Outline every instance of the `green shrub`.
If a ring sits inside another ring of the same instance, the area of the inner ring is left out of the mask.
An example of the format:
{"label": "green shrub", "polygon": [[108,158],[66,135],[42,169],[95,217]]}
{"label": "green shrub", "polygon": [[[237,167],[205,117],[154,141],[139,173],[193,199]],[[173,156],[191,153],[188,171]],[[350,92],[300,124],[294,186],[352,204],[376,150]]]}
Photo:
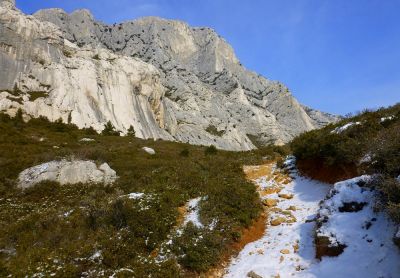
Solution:
{"label": "green shrub", "polygon": [[205,152],[206,155],[213,155],[217,154],[218,151],[217,148],[213,145],[206,147]]}
{"label": "green shrub", "polygon": [[188,157],[190,153],[188,149],[186,148],[184,149],[180,152],[180,156],[187,157]]}
{"label": "green shrub", "polygon": [[115,130],[115,128],[111,122],[112,121],[108,121],[104,126],[104,128],[102,132],[102,135],[109,136],[119,136],[120,134],[119,132]]}
{"label": "green shrub", "polygon": [[133,137],[135,137],[136,134],[133,126],[131,125],[127,131],[127,135]]}
{"label": "green shrub", "polygon": [[16,127],[18,129],[22,129],[24,126],[23,113],[21,108],[18,109],[13,122],[14,122],[14,127]]}
{"label": "green shrub", "polygon": [[[354,116],[349,117],[334,125],[330,125],[320,130],[314,130],[303,134],[294,139],[290,145],[299,162],[307,160],[322,162],[323,165],[333,166],[336,168],[345,168],[350,165],[356,168],[359,173],[379,174],[381,178],[377,183],[381,193],[381,202],[383,206],[390,214],[395,221],[400,222],[400,187],[399,183],[395,178],[400,175],[400,104],[387,108],[382,108],[376,111],[366,110]],[[360,124],[354,125],[340,133],[333,132],[335,128],[342,126],[351,122],[359,122]],[[371,157],[371,161],[366,163],[360,163],[361,159],[367,155]]]}
{"label": "green shrub", "polygon": [[182,236],[178,237],[174,243],[175,252],[181,255],[178,260],[181,265],[188,269],[199,273],[207,271],[210,268],[218,263],[222,245],[222,240],[217,234],[213,234],[201,229],[196,228],[190,221],[183,232]]}
{"label": "green shrub", "polygon": [[216,136],[221,137],[225,134],[225,131],[224,130],[218,131],[218,130],[214,125],[210,125],[206,128],[206,132],[207,132],[212,135]]}
{"label": "green shrub", "polygon": [[369,167],[370,172],[378,173],[386,175],[393,177],[397,177],[400,173],[400,121],[399,123],[394,124],[389,128],[382,129],[374,139],[370,140],[367,152],[373,155],[373,160],[375,162],[370,164]]}

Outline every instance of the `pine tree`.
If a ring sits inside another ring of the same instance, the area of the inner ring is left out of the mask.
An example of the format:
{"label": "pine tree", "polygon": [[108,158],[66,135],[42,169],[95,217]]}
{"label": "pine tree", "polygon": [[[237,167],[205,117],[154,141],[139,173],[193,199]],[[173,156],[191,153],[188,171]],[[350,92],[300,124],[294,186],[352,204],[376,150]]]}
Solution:
{"label": "pine tree", "polygon": [[67,123],[70,124],[72,123],[72,113],[70,112],[68,116],[68,118]]}
{"label": "pine tree", "polygon": [[111,122],[112,121],[108,121],[105,125],[103,131],[102,130],[102,135],[111,136],[119,136],[119,132],[115,130],[115,128]]}
{"label": "pine tree", "polygon": [[23,113],[21,108],[20,107],[17,111],[16,115],[15,116],[15,120],[21,122],[23,122]]}
{"label": "pine tree", "polygon": [[135,137],[135,131],[133,126],[131,125],[127,131],[127,135],[133,137]]}
{"label": "pine tree", "polygon": [[22,129],[24,125],[23,114],[22,110],[20,107],[17,111],[17,112],[14,119],[14,126],[19,129]]}

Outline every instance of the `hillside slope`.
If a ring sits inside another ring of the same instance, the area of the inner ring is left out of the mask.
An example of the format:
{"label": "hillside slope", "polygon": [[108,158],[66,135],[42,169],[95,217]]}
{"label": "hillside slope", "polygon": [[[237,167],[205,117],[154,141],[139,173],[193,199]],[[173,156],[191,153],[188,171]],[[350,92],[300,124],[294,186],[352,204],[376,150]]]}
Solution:
{"label": "hillside slope", "polygon": [[[133,277],[193,277],[217,265],[230,245],[240,239],[242,230],[261,214],[261,206],[255,186],[246,180],[242,168],[243,164],[259,163],[262,157],[275,154],[270,150],[246,152],[229,152],[175,142],[144,140],[129,136],[124,137],[99,135],[92,129],[79,129],[72,124],[52,123],[43,118],[33,119],[25,123],[20,112],[14,119],[0,113],[0,215],[0,277],[14,276],[19,277],[86,277]],[[95,171],[106,174],[105,164],[112,178],[105,181],[105,185],[96,181]],[[148,152],[151,147],[155,152]]]}
{"label": "hillside slope", "polygon": [[365,111],[357,115],[348,118],[334,125],[330,125],[322,129],[308,132],[297,137],[291,143],[292,150],[298,159],[298,166],[302,174],[321,180],[329,182],[335,182],[367,174],[373,176],[373,181],[370,185],[375,191],[378,196],[375,208],[385,210],[396,223],[400,224],[400,104],[387,108],[382,108],[375,111]]}
{"label": "hillside slope", "polygon": [[61,117],[64,122],[70,121],[80,127],[92,127],[100,131],[108,120],[124,134],[132,124],[139,138],[159,138],[203,145],[213,144],[222,149],[237,150],[248,150],[264,144],[284,144],[302,132],[321,127],[337,119],[337,117],[302,107],[283,84],[268,80],[253,72],[246,70],[237,59],[230,45],[209,28],[193,28],[182,22],[151,17],[110,25],[97,22],[87,10],[81,10],[68,14],[59,9],[42,10],[31,16],[26,16],[12,6],[12,1],[2,0],[0,6],[0,88],[3,92],[0,101],[0,108],[12,114],[19,108],[35,117],[42,115],[54,121]]}

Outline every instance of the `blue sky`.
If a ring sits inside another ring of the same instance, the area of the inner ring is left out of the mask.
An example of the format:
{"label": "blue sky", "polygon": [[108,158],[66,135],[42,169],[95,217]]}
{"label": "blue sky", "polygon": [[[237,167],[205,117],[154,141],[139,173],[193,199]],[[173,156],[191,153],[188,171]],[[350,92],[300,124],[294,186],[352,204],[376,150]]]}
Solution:
{"label": "blue sky", "polygon": [[246,67],[259,73],[270,79],[278,80],[286,84],[299,101],[314,108],[333,113],[344,114],[368,108],[390,105],[400,101],[400,0],[250,0],[246,1],[232,0],[63,0],[51,0],[29,1],[17,0],[17,6],[28,14],[42,8],[59,7],[69,12],[79,8],[89,8],[98,20],[111,23],[152,15],[166,18],[183,20],[194,26],[207,26],[213,28],[233,46],[238,57]]}

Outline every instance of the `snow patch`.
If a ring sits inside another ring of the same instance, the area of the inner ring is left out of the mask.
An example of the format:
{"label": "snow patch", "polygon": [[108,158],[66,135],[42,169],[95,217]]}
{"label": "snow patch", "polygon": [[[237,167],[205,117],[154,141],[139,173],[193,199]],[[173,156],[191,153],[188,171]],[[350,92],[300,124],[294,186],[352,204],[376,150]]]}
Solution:
{"label": "snow patch", "polygon": [[[333,244],[341,244],[347,246],[338,257],[323,257],[321,262],[312,264],[309,270],[298,277],[363,277],[367,278],[380,277],[399,277],[400,269],[400,254],[392,240],[395,229],[394,225],[382,211],[378,213],[374,212],[375,192],[364,184],[370,182],[373,177],[367,176],[363,176],[337,183],[336,183],[330,194],[330,198],[324,201],[321,207],[320,213],[321,217],[319,220],[322,225],[316,233],[329,237]],[[366,203],[361,207],[360,205],[357,210],[344,211],[339,209],[346,203],[352,203]]]}
{"label": "snow patch", "polygon": [[361,122],[352,122],[348,123],[340,127],[338,127],[331,131],[332,134],[339,134],[343,132],[353,126],[357,125],[361,125]]}
{"label": "snow patch", "polygon": [[399,227],[395,236],[395,237],[400,239],[400,227]]}
{"label": "snow patch", "polygon": [[68,211],[63,214],[63,215],[65,218],[70,216],[74,211],[74,209],[72,209]]}
{"label": "snow patch", "polygon": [[367,154],[365,155],[360,159],[359,164],[363,164],[372,162],[372,156],[371,154]]}
{"label": "snow patch", "polygon": [[108,278],[114,278],[118,276],[115,276],[122,272],[126,272],[133,273],[135,272],[131,269],[127,268],[122,268],[117,270]]}
{"label": "snow patch", "polygon": [[200,220],[199,212],[200,212],[199,204],[202,199],[202,197],[197,197],[199,198],[196,198],[189,200],[187,207],[188,207],[188,212],[185,216],[183,224],[185,226],[190,222],[192,222],[194,225],[195,226],[199,228],[203,228],[204,227]]}
{"label": "snow patch", "polygon": [[130,194],[126,195],[127,198],[137,200],[137,199],[141,199],[144,195],[144,193],[128,193]]}
{"label": "snow patch", "polygon": [[381,118],[380,121],[382,123],[389,120],[393,120],[395,117],[393,114],[392,116],[384,117]]}
{"label": "snow patch", "polygon": [[130,194],[120,196],[120,198],[128,198],[128,199],[137,201],[139,206],[139,211],[144,211],[150,209],[151,205],[156,201],[157,195],[155,194],[148,194],[135,192],[133,193],[128,193]]}
{"label": "snow patch", "polygon": [[330,198],[325,201],[321,207],[320,212],[320,216],[328,216],[334,212],[338,212],[337,211],[346,204],[351,203],[366,203],[373,198],[373,194],[370,190],[360,187],[359,184],[361,183],[363,184],[368,182],[372,179],[371,176],[364,175],[364,176],[359,177],[336,183],[330,193]]}
{"label": "snow patch", "polygon": [[100,251],[96,251],[89,259],[89,260],[94,261],[98,261],[102,259],[102,252]]}
{"label": "snow patch", "polygon": [[83,138],[78,141],[82,142],[94,142],[95,140],[91,138]]}

